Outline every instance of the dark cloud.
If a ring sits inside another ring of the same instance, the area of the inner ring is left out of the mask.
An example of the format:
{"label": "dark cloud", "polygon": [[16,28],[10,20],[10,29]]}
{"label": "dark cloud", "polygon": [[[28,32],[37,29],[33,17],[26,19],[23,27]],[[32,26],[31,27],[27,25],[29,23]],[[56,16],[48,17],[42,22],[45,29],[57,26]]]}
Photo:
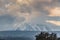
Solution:
{"label": "dark cloud", "polygon": [[47,21],[48,20],[60,21],[60,17],[56,16],[52,17],[48,17]]}
{"label": "dark cloud", "polygon": [[1,15],[0,18],[0,25],[11,24],[14,22],[15,18],[10,15]]}
{"label": "dark cloud", "polygon": [[60,0],[57,1],[60,2]]}

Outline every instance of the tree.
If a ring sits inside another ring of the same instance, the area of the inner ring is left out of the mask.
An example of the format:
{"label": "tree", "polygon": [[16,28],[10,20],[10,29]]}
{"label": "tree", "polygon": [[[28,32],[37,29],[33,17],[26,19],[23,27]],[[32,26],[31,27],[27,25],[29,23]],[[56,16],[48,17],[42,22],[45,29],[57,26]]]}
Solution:
{"label": "tree", "polygon": [[36,35],[36,40],[57,40],[57,37],[55,33],[48,34],[50,33],[46,32],[41,32],[40,34]]}

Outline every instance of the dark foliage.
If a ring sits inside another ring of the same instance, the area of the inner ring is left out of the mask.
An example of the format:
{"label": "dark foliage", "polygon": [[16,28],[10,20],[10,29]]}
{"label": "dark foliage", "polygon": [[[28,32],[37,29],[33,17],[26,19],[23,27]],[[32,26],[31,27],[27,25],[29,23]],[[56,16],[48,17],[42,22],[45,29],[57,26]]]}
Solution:
{"label": "dark foliage", "polygon": [[60,38],[57,38],[57,40],[60,40]]}
{"label": "dark foliage", "polygon": [[[40,34],[36,35],[36,40],[57,40],[57,35],[54,33],[49,34],[48,32],[41,32]],[[59,38],[59,40],[60,40],[60,39]]]}

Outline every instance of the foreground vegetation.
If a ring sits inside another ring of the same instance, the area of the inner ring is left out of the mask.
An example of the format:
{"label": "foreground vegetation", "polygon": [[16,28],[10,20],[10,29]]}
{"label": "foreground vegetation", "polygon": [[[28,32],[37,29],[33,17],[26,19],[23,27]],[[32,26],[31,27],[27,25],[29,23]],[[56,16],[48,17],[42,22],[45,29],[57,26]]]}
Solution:
{"label": "foreground vegetation", "polygon": [[54,33],[42,32],[40,34],[36,35],[36,40],[60,40],[60,37],[59,39],[55,33]]}

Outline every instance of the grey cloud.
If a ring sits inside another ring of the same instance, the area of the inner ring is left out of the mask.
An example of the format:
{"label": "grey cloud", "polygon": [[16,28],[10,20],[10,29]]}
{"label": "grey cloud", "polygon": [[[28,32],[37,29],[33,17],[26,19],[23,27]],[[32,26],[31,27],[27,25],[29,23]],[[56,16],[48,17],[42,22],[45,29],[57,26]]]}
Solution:
{"label": "grey cloud", "polygon": [[15,19],[16,21],[14,22],[19,23],[26,21],[25,20],[25,18],[23,17],[19,17]]}
{"label": "grey cloud", "polygon": [[51,4],[46,1],[42,2],[38,1],[40,0],[35,1],[37,0],[33,0],[33,4],[32,2],[28,7],[26,4],[20,5],[20,12],[23,13],[28,13],[26,12],[30,13],[34,11],[33,10],[37,11],[38,12],[42,12],[42,14],[48,14],[48,11],[43,8],[50,5]]}
{"label": "grey cloud", "polygon": [[57,1],[60,2],[60,0]]}
{"label": "grey cloud", "polygon": [[32,5],[29,5],[33,7],[31,8],[39,12],[43,12],[40,14],[44,14],[47,15],[48,14],[48,10],[43,9],[46,7],[52,6],[50,5],[52,4],[46,1],[42,1],[42,2],[38,0],[37,1],[33,1]]}
{"label": "grey cloud", "polygon": [[0,18],[0,25],[11,24],[16,23],[14,22],[18,22],[19,23],[24,21],[26,19],[23,17],[18,17],[12,16],[8,14],[3,14],[5,15],[1,15]]}
{"label": "grey cloud", "polygon": [[[17,11],[18,11],[22,13],[30,13],[34,11],[32,10],[35,10],[43,13],[40,14],[43,14],[46,15],[44,14],[48,15],[49,14],[47,9],[46,11],[44,8],[45,7],[52,7],[50,8],[55,7],[60,5],[58,5],[59,1],[59,0],[58,1],[54,0],[53,0],[50,2],[49,2],[46,0],[41,0],[43,1],[39,0],[33,0],[33,2],[28,6],[25,4],[19,5],[20,6],[18,8],[14,9],[13,8],[11,12],[14,11],[12,12]],[[3,7],[4,7],[5,4],[13,3],[11,4],[15,5],[15,7],[18,6],[18,3],[16,6],[16,0],[2,0],[4,1],[1,0],[0,2],[0,6]],[[4,9],[6,10],[5,7]]]}
{"label": "grey cloud", "polygon": [[[48,9],[51,8],[58,7],[59,6],[59,2],[58,1],[60,0],[56,1],[58,0],[53,0],[49,3],[48,1],[44,1],[36,0],[38,1],[33,1],[32,6],[33,9],[39,12],[43,12],[40,14],[48,15],[49,13],[49,11],[44,9],[46,8],[44,7],[48,7]],[[31,6],[31,5],[30,4],[30,6]]]}
{"label": "grey cloud", "polygon": [[56,16],[54,17],[48,17],[47,21],[48,20],[60,21],[60,17]]}
{"label": "grey cloud", "polygon": [[23,17],[19,17],[17,18],[8,14],[3,14],[5,15],[1,15],[0,18],[0,31],[9,30],[15,30],[17,28],[13,27],[15,25],[13,24],[18,24],[19,22],[19,24],[25,20],[25,18]]}
{"label": "grey cloud", "polygon": [[26,5],[27,4],[24,4],[20,6],[20,12],[23,13],[31,13],[32,12],[32,8],[31,7]]}
{"label": "grey cloud", "polygon": [[11,24],[14,22],[15,18],[9,15],[1,15],[0,18],[0,25]]}

